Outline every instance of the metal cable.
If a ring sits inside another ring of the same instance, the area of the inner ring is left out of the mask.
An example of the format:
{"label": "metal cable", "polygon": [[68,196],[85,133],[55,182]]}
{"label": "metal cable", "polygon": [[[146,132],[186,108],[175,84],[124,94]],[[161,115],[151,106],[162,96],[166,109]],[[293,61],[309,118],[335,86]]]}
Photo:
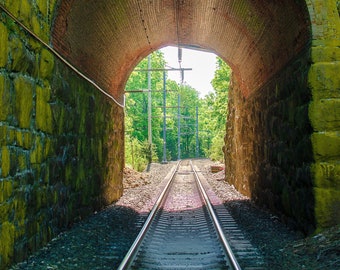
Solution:
{"label": "metal cable", "polygon": [[7,8],[2,5],[4,4],[0,4],[0,7],[3,11],[6,14],[17,24],[27,32],[35,39],[39,42],[64,63],[81,77],[87,81],[91,84],[99,91],[106,96],[112,100],[119,106],[123,108],[125,103],[124,101],[122,105],[111,95],[104,90],[92,80],[80,71],[74,66],[69,62],[60,54],[48,44],[39,37],[32,31],[15,17]]}
{"label": "metal cable", "polygon": [[139,0],[137,1],[139,12],[140,18],[142,23],[146,38],[151,49],[153,50],[147,31],[147,26],[146,28],[145,20],[143,15],[143,11]]}

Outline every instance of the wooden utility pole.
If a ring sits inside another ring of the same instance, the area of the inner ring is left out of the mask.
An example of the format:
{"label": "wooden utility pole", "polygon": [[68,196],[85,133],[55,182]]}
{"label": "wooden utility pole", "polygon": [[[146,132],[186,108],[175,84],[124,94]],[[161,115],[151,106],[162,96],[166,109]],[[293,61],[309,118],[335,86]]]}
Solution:
{"label": "wooden utility pole", "polygon": [[162,163],[167,163],[166,152],[166,73],[167,72],[163,71],[163,158]]}
{"label": "wooden utility pole", "polygon": [[199,156],[199,136],[198,131],[199,133],[198,124],[198,106],[196,106],[196,130],[195,134],[196,132],[196,149],[195,154],[196,152],[196,158],[200,157]]}
{"label": "wooden utility pole", "polygon": [[[148,68],[146,69],[136,69],[133,71],[140,72],[148,72],[148,127],[148,141],[151,148],[152,145],[152,132],[151,121],[152,117],[151,108],[151,77],[150,72],[153,71],[163,71],[163,158],[162,163],[167,163],[166,152],[166,117],[167,119],[166,112],[166,71],[179,71],[181,72],[182,80],[183,82],[184,72],[184,71],[188,71],[193,69],[191,68],[151,68],[151,59],[150,62],[148,57]],[[128,92],[144,92],[144,90],[135,90],[133,91],[125,91]],[[179,148],[179,153],[178,157],[180,160],[180,138],[179,141],[178,150]],[[152,152],[150,154],[152,159]],[[150,81],[149,83],[149,79],[150,77]],[[149,150],[152,151],[151,149]]]}
{"label": "wooden utility pole", "polygon": [[148,98],[148,148],[149,146],[148,153],[149,157],[148,158],[150,164],[152,161],[152,120],[152,110],[151,83],[151,53],[148,57]]}

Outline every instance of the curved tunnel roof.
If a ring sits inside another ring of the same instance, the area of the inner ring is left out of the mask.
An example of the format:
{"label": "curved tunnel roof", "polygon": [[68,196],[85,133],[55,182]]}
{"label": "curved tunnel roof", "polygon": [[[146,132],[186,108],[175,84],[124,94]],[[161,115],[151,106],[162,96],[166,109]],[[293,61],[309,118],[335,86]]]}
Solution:
{"label": "curved tunnel roof", "polygon": [[61,0],[55,21],[52,44],[56,50],[104,89],[119,100],[123,94],[123,88],[130,73],[139,61],[156,49],[169,45],[189,46],[207,49],[222,57],[232,68],[236,79],[239,83],[245,98],[257,90],[282,68],[308,44],[310,39],[310,24],[305,1],[287,0],[270,1],[266,0],[116,0],[72,0]]}

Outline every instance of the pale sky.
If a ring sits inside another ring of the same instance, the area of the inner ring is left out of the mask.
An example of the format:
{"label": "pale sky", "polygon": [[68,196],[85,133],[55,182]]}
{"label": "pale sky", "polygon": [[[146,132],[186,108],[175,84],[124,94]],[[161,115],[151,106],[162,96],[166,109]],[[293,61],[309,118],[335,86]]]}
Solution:
{"label": "pale sky", "polygon": [[[182,59],[181,68],[192,68],[192,71],[185,71],[184,78],[184,82],[194,88],[200,93],[200,97],[204,97],[208,93],[213,91],[213,88],[210,82],[213,78],[216,67],[216,55],[212,53],[209,53],[196,50],[182,49]],[[164,53],[164,57],[168,66],[175,68],[179,68],[178,57],[178,51],[177,47],[165,47],[160,50]],[[173,71],[168,73],[168,78],[174,80],[179,83],[181,78],[180,72]]]}

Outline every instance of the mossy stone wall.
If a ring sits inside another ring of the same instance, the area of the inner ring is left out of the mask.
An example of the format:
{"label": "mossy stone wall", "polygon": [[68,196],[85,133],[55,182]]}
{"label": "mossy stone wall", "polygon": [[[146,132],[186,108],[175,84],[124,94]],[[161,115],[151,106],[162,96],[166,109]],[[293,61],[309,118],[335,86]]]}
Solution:
{"label": "mossy stone wall", "polygon": [[307,86],[309,59],[310,52],[308,49],[303,53],[254,95],[244,98],[240,93],[237,82],[233,81],[229,95],[229,114],[227,124],[227,134],[225,141],[226,178],[241,192],[248,195],[260,205],[264,205],[283,219],[293,224],[298,228],[306,232],[311,232],[315,229],[313,185],[310,172],[310,168],[313,161],[313,156],[311,146],[311,136],[312,130],[308,114],[311,93]]}
{"label": "mossy stone wall", "polygon": [[311,60],[312,64],[308,76],[308,85],[311,90],[312,98],[309,109],[309,116],[313,127],[312,144],[314,163],[311,170],[313,181],[315,201],[315,216],[318,230],[340,224],[340,1],[328,1],[314,0],[309,6],[311,15],[313,32],[312,43]]}
{"label": "mossy stone wall", "polygon": [[239,87],[235,81],[230,92],[229,114],[225,149],[226,165],[226,176],[240,191],[251,196],[258,202],[265,205],[306,232],[318,231],[328,227],[340,224],[340,78],[340,1],[311,0],[306,2],[310,15],[312,33],[311,42],[305,53],[295,59],[255,95],[246,99],[239,94]]}
{"label": "mossy stone wall", "polygon": [[[119,198],[122,194],[123,148],[123,109],[97,91],[93,86],[79,77],[39,43],[2,12],[0,18],[0,235],[0,269],[6,269],[10,264],[24,259],[74,222],[79,220]],[[8,9],[41,38],[48,42],[56,1],[35,0],[11,1],[1,1]]]}

